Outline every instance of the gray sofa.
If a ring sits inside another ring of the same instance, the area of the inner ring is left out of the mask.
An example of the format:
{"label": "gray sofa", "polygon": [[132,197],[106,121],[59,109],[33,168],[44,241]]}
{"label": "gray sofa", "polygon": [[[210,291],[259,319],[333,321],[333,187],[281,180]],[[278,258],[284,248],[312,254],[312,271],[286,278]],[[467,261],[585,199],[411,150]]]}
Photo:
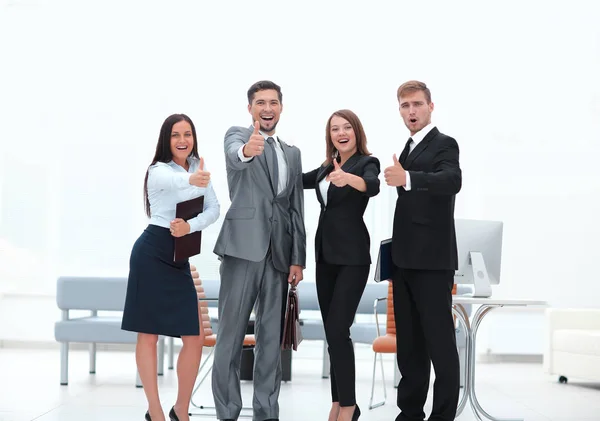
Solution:
{"label": "gray sofa", "polygon": [[[94,374],[96,370],[96,352],[98,343],[125,344],[135,344],[137,339],[137,333],[121,330],[121,315],[124,305],[127,282],[127,278],[119,277],[60,277],[57,281],[57,304],[62,312],[62,318],[55,323],[55,340],[61,343],[61,362],[60,385],[68,385],[68,379],[69,343],[89,343],[89,373]],[[164,338],[160,336],[158,346],[158,374],[162,376],[164,361]],[[87,315],[73,317],[71,311],[86,310]],[[141,388],[141,382],[138,375],[136,379],[136,386]],[[107,315],[103,312],[112,312]]]}

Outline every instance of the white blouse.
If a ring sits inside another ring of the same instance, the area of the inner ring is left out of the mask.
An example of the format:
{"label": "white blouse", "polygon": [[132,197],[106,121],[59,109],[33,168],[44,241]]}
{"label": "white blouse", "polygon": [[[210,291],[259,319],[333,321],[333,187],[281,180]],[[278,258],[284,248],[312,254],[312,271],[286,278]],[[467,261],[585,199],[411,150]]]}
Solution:
{"label": "white blouse", "polygon": [[189,170],[187,171],[172,160],[168,163],[158,162],[149,168],[147,187],[151,213],[150,224],[170,229],[170,224],[175,218],[177,203],[195,198],[204,195],[204,210],[198,216],[187,221],[190,225],[190,232],[201,231],[217,220],[220,213],[220,206],[212,186],[212,180],[205,189],[189,184],[189,177],[198,169],[199,159],[188,156]]}
{"label": "white blouse", "polygon": [[330,181],[327,180],[327,176],[326,175],[319,183],[318,187],[320,190],[324,205],[327,206],[328,190],[330,185]]}

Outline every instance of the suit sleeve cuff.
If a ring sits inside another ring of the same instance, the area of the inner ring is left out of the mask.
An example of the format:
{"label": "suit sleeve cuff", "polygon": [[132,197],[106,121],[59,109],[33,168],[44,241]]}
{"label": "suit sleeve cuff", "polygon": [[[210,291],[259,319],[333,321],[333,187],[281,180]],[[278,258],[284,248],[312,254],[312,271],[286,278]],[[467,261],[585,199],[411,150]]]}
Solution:
{"label": "suit sleeve cuff", "polygon": [[238,150],[238,158],[239,158],[241,162],[248,162],[252,160],[254,158],[252,157],[245,157],[243,153],[243,149],[245,145],[244,143]]}
{"label": "suit sleeve cuff", "polygon": [[406,182],[405,186],[403,186],[406,191],[410,191],[411,189],[411,184],[410,173],[409,171],[405,171],[406,173]]}

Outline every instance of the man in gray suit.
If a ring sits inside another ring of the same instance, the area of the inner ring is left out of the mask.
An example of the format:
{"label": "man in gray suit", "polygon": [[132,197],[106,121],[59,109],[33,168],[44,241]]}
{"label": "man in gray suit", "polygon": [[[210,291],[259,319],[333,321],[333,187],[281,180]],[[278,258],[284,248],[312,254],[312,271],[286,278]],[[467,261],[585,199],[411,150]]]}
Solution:
{"label": "man in gray suit", "polygon": [[212,378],[212,384],[217,416],[221,420],[236,420],[241,412],[240,370],[242,347],[251,311],[255,307],[255,331],[256,339],[254,374],[253,421],[278,420],[278,399],[282,374],[280,356],[283,319],[287,298],[288,284],[296,285],[302,280],[306,253],[301,156],[298,148],[288,145],[276,136],[275,131],[282,109],[282,96],[280,87],[271,81],[260,81],[251,86],[248,92],[248,109],[255,125],[249,128],[232,127],[226,132],[224,143],[228,184],[231,203],[215,246],[214,252],[221,257],[221,283],[219,295],[219,323]]}

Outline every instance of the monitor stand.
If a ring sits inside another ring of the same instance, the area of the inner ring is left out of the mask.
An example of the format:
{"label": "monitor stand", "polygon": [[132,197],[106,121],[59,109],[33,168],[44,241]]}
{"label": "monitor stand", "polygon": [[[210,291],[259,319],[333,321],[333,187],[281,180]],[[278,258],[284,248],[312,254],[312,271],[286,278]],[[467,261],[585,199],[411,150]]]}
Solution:
{"label": "monitor stand", "polygon": [[473,274],[474,286],[473,297],[488,298],[492,296],[492,291],[490,282],[487,270],[485,264],[483,256],[481,252],[470,252],[470,257]]}

